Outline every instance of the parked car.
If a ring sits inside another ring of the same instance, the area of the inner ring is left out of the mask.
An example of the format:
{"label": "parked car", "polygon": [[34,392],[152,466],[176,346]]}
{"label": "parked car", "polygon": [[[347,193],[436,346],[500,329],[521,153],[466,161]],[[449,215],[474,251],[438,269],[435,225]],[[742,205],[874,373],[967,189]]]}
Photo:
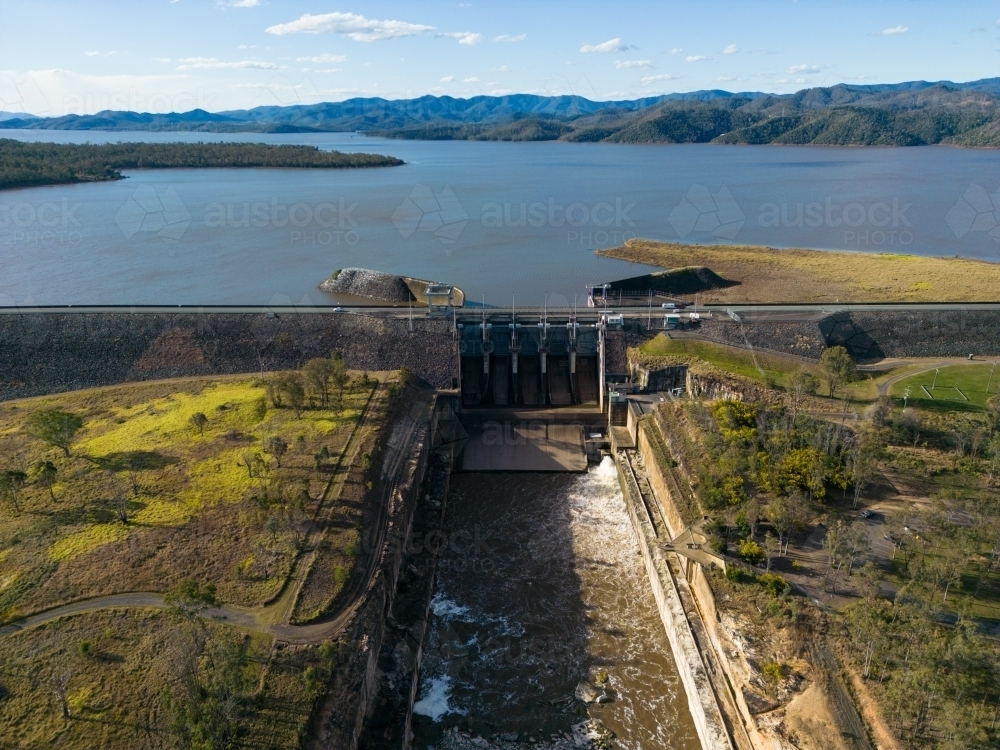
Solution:
{"label": "parked car", "polygon": [[865,519],[869,518],[874,515],[873,511],[869,509],[862,509],[858,514],[859,518]]}

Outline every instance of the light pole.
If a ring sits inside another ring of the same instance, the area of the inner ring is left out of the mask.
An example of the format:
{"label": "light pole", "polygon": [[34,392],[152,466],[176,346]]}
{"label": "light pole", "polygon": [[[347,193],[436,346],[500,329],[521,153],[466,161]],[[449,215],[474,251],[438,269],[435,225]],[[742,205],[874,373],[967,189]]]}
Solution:
{"label": "light pole", "polygon": [[990,389],[995,369],[997,365],[997,361],[995,360],[992,366],[986,389],[986,393],[989,394]]}
{"label": "light pole", "polygon": [[936,387],[936,381],[938,377],[940,371],[938,367],[935,370],[935,374],[931,390],[933,391]]}
{"label": "light pole", "polygon": [[907,386],[904,392],[904,404],[903,411],[905,411],[907,407],[907,403],[912,391],[910,386]]}

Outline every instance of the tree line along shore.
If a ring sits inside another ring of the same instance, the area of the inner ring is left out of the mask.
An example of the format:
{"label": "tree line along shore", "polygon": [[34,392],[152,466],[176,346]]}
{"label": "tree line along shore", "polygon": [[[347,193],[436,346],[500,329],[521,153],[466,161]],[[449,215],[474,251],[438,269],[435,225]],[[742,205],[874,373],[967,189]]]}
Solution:
{"label": "tree line along shore", "polygon": [[316,168],[320,169],[378,167],[403,165],[403,161],[394,157],[367,153],[345,153],[337,151],[324,151],[312,146],[251,143],[161,143],[68,144],[32,143],[0,138],[0,189],[71,183],[107,181],[123,179],[122,169],[207,168]]}

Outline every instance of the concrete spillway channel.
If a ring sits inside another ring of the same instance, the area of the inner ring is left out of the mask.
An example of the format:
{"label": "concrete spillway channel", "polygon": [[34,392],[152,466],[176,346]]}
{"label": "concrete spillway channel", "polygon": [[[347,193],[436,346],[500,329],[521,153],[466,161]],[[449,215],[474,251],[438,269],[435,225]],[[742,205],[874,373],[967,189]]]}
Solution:
{"label": "concrete spillway channel", "polygon": [[[683,750],[732,748],[714,699],[711,685],[690,631],[684,634],[685,611],[656,547],[653,511],[643,505],[642,493],[620,481],[621,468],[609,457],[585,470],[526,472],[507,465],[502,471],[460,471],[461,462],[433,460],[420,497],[378,661],[378,691],[359,746],[366,748],[434,747],[441,750],[606,747]],[[473,440],[483,415],[471,420],[464,440]],[[651,577],[651,564],[661,577]]]}

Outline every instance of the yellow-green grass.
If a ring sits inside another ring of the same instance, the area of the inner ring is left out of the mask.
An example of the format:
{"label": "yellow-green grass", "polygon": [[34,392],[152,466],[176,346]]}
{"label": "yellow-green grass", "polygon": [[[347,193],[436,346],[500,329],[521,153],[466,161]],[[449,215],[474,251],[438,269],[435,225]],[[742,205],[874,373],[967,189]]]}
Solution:
{"label": "yellow-green grass", "polygon": [[[293,498],[305,488],[309,494],[303,512],[312,515],[330,476],[315,468],[313,455],[324,446],[333,457],[342,449],[371,389],[355,380],[346,392],[342,411],[306,409],[298,419],[291,409],[261,409],[265,393],[261,383],[250,377],[241,379],[197,380],[124,386],[0,404],[0,469],[27,469],[37,461],[51,460],[58,468],[53,500],[47,489],[30,482],[19,495],[20,512],[10,503],[0,503],[0,594],[0,615],[17,610],[22,614],[78,598],[130,590],[162,590],[179,576],[197,576],[217,584],[225,601],[246,605],[260,604],[278,593],[297,553],[291,527],[264,529],[269,516],[284,518],[281,511],[253,506],[248,499],[262,491],[262,479],[252,478],[241,461],[246,452],[261,452],[264,438],[280,435],[290,446],[279,470],[271,457],[272,471]],[[71,457],[27,434],[32,414],[52,407],[82,415],[85,425],[73,443]],[[265,568],[237,571],[240,561],[257,554],[261,544],[274,554]],[[133,496],[127,464],[139,460],[139,495]],[[115,497],[125,493],[129,522],[120,522]],[[209,419],[203,435],[189,421],[196,411]]]}
{"label": "yellow-green grass", "polygon": [[[249,658],[245,677],[249,692],[241,704],[240,736],[236,746],[249,749],[283,750],[300,747],[300,735],[307,727],[314,699],[302,678],[307,665],[320,666],[314,649],[296,649],[294,656],[279,649],[270,656],[271,640],[266,634],[242,631],[212,620],[192,625],[161,610],[105,610],[61,619],[5,638],[0,643],[4,657],[0,678],[0,735],[3,746],[30,748],[51,747],[73,750],[150,748],[164,750],[181,746],[170,727],[171,716],[165,694],[181,695],[182,673],[195,647],[196,630],[208,649],[217,638],[246,638]],[[58,698],[52,692],[52,676],[68,675],[67,695],[72,714],[70,721],[63,720]],[[84,654],[79,644],[86,642],[90,646]],[[203,660],[199,669],[208,669]]]}
{"label": "yellow-green grass", "polygon": [[739,285],[700,293],[700,300],[707,303],[856,302],[1000,301],[1000,264],[968,259],[930,257],[896,254],[773,248],[747,245],[695,245],[634,239],[619,247],[597,251],[601,255],[672,269],[694,266],[706,266],[720,276]]}
{"label": "yellow-green grass", "polygon": [[893,384],[889,394],[901,401],[909,391],[907,404],[927,409],[976,411],[984,409],[988,400],[1000,395],[1000,367],[994,373],[992,363],[977,363],[942,367],[936,372],[932,370],[912,375]]}
{"label": "yellow-green grass", "polygon": [[752,353],[748,350],[703,340],[670,338],[662,333],[639,347],[644,354],[654,357],[674,357],[685,360],[701,360],[727,372],[764,383],[770,382],[781,387],[787,387],[791,375],[802,369],[821,378],[823,371],[818,364],[802,361],[794,358],[759,352]]}

